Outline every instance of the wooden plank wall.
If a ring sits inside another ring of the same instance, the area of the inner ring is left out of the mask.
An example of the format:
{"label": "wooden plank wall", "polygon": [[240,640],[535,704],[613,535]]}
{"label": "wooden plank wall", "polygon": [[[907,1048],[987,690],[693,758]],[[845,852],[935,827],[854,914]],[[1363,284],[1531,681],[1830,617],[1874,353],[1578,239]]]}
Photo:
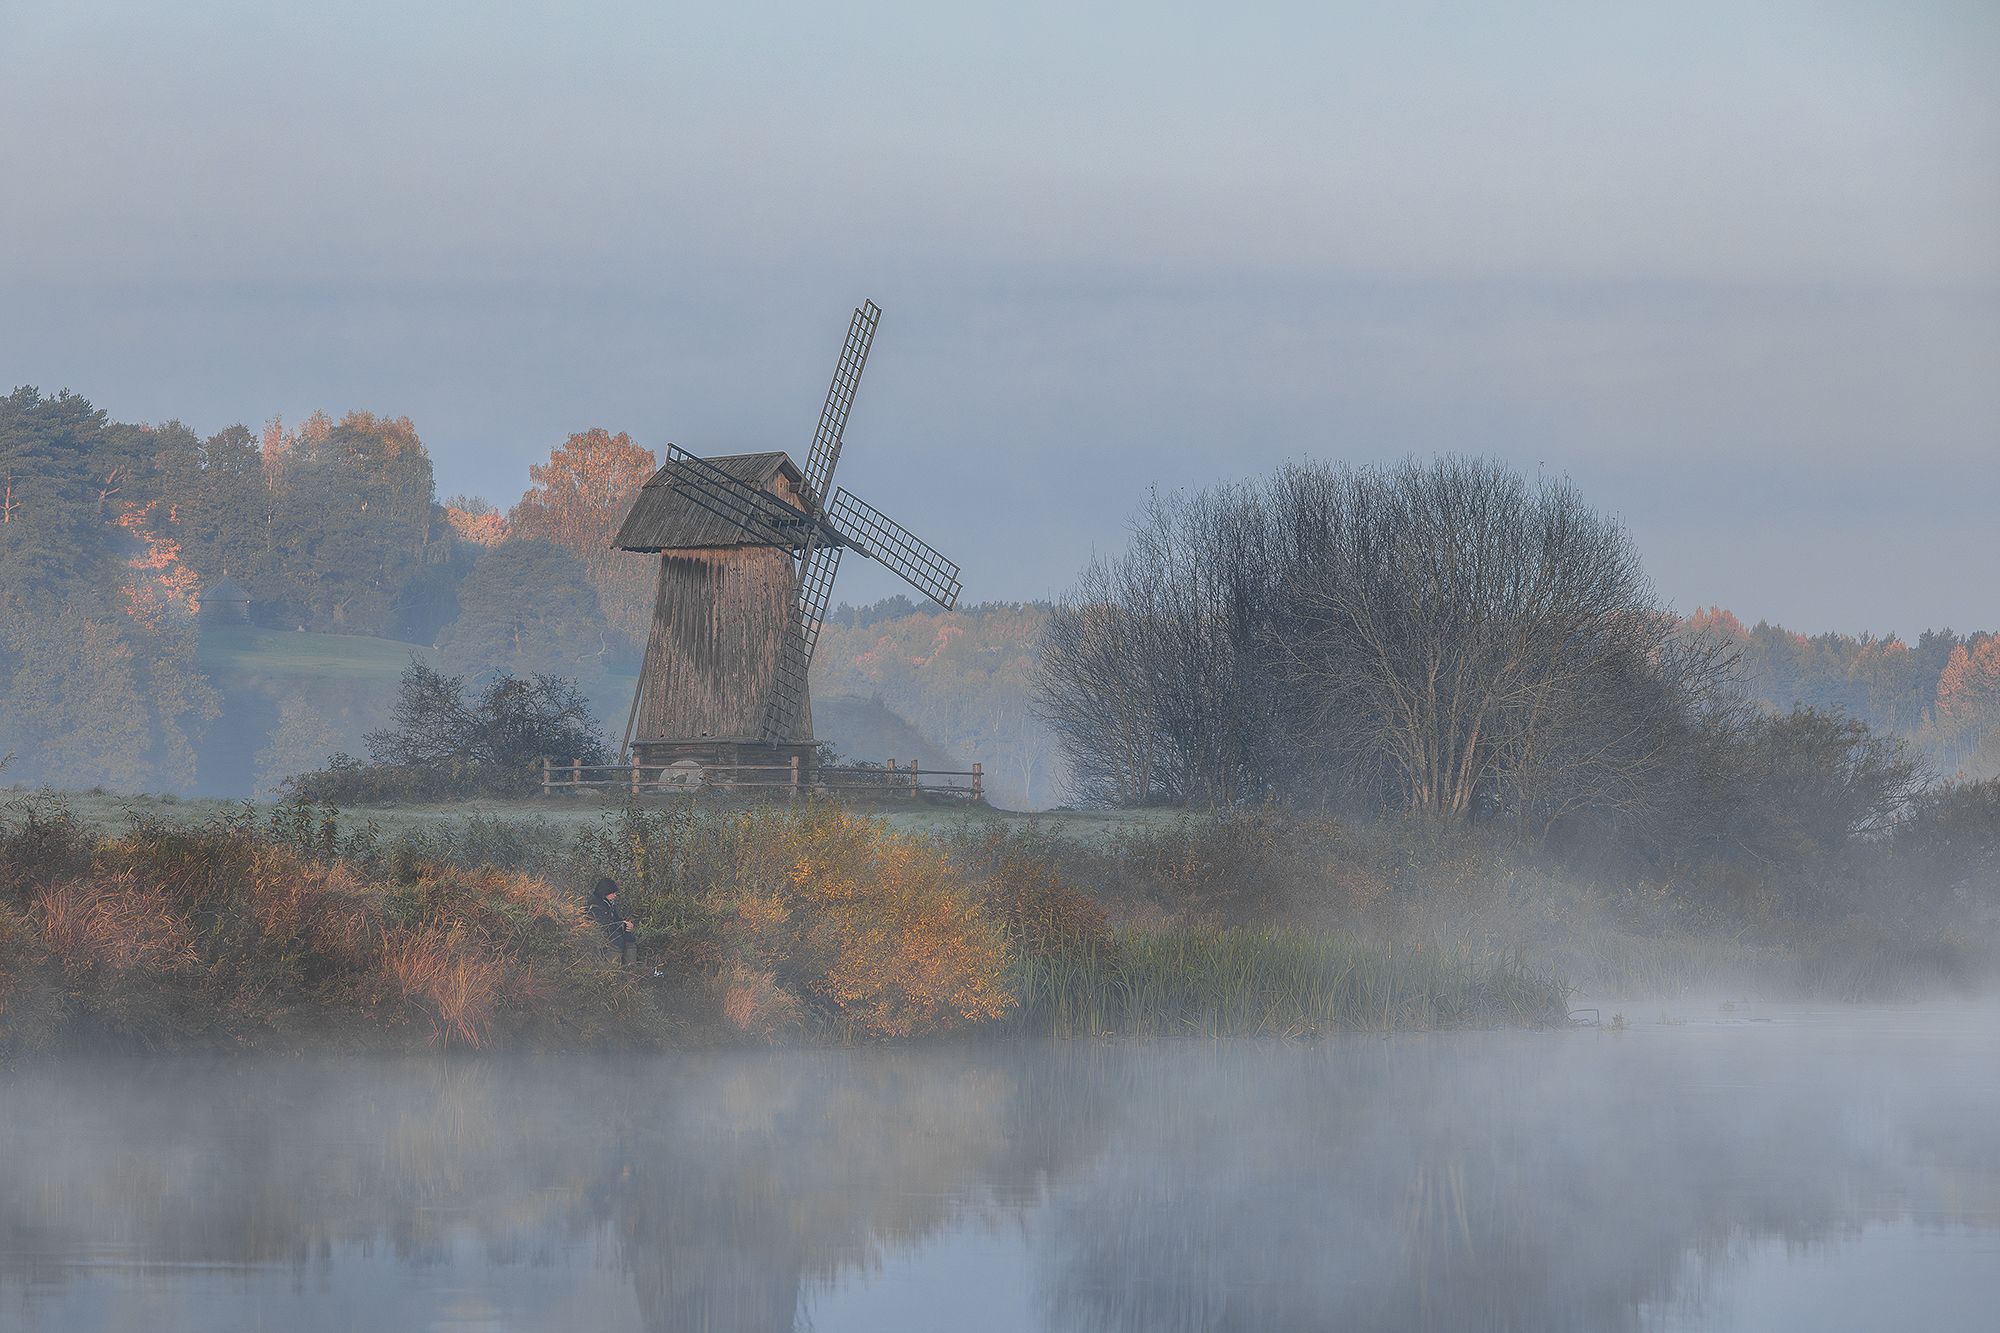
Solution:
{"label": "wooden plank wall", "polygon": [[[789,552],[769,547],[731,547],[663,552],[648,661],[634,740],[690,739],[703,736],[755,738],[761,730],[789,617],[794,587],[794,562]],[[791,740],[805,743],[813,738],[809,703]]]}

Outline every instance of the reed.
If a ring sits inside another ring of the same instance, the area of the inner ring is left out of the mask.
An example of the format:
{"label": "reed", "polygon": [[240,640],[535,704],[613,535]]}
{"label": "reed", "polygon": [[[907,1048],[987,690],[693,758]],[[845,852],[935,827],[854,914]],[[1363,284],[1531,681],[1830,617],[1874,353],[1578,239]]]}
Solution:
{"label": "reed", "polygon": [[1530,966],[1520,953],[1478,956],[1448,950],[1375,947],[1348,936],[1289,928],[1117,932],[1104,942],[1081,942],[1025,958],[1017,965],[1022,1002],[1015,1022],[1021,1031],[1054,1036],[1308,1038],[1349,1030],[1424,1030],[1473,1026],[1541,1026],[1566,1024],[1570,987],[1554,973]]}

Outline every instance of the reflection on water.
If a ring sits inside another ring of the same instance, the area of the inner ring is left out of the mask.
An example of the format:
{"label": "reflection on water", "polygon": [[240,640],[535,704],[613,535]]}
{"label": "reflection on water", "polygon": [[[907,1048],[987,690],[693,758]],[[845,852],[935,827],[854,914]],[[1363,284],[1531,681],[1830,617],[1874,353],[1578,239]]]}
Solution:
{"label": "reflection on water", "polygon": [[[891,1051],[679,1055],[636,1061],[69,1061],[0,1075],[0,1325],[30,1328],[436,1327],[751,1330],[925,1327],[1093,1330],[1768,1328],[1799,1273],[1819,1273],[1798,1293],[1831,1291],[1850,1272],[1915,1325],[1941,1327],[2000,1296],[2000,1031],[1992,1008],[1944,1005],[1905,1011],[1777,1011],[1624,1033],[1485,1034],[1340,1041],[1322,1047],[1007,1045]],[[1873,1326],[1857,1297],[1798,1327]]]}

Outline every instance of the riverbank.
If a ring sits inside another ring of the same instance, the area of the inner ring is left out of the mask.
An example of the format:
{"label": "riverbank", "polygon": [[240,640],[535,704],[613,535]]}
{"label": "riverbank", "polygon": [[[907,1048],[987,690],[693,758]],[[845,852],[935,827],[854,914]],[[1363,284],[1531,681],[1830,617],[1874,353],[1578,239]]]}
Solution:
{"label": "riverbank", "polygon": [[[591,826],[512,822],[477,813],[388,835],[327,810],[227,808],[187,823],[127,803],[125,832],[110,838],[70,800],[46,796],[10,804],[0,854],[0,1057],[83,1048],[168,1052],[393,1053],[449,1047],[518,1051],[872,1041],[1039,1032],[1070,1036],[1316,1036],[1340,1030],[1563,1024],[1567,1012],[1562,979],[1513,957],[1410,951],[1336,931],[1246,931],[1212,923],[1121,927],[1043,854],[1048,832],[961,821],[952,842],[820,801],[795,807],[633,809]],[[614,876],[642,940],[640,968],[616,968],[583,911],[583,890],[600,873]]]}
{"label": "riverbank", "polygon": [[[431,802],[393,801],[337,807],[333,813],[341,838],[373,826],[388,840],[441,823],[454,824],[470,819],[525,826],[540,825],[567,834],[599,825],[607,815],[615,816],[633,803],[621,792],[591,792],[580,797],[468,798]],[[1206,821],[1209,817],[1171,809],[1020,812],[985,806],[939,805],[887,800],[866,810],[894,832],[947,833],[969,824],[1012,831],[1032,827],[1077,846],[1106,848],[1127,837],[1157,834],[1187,821]],[[97,789],[56,793],[78,821],[103,838],[116,838],[135,823],[150,820],[190,824],[245,815],[264,822],[286,803],[178,797],[170,794],[124,794]],[[642,809],[669,810],[683,803],[679,797],[641,797],[638,803]],[[35,799],[38,789],[20,786],[0,790],[0,803]]]}
{"label": "riverbank", "polygon": [[[1715,879],[1596,881],[1524,857],[1500,843],[1279,811],[1026,816],[976,810],[859,811],[826,801],[734,807],[700,797],[638,802],[488,802],[362,810],[36,792],[0,806],[0,1052],[105,1045],[139,1050],[412,1051],[444,1046],[515,1051],[889,1041],[1001,1035],[1314,1038],[1338,1031],[1561,1025],[1573,1007],[1613,1012],[1692,998],[1880,1000],[1968,992],[1992,977],[1992,932],[1893,910],[1800,920],[1730,910]],[[640,938],[640,968],[617,970],[580,913],[590,883],[610,875]]]}

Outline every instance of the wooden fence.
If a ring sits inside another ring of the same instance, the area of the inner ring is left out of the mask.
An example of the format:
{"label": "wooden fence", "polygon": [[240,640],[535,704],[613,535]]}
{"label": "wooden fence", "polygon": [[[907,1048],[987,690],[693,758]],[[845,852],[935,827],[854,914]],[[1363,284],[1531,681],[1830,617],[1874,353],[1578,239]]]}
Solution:
{"label": "wooden fence", "polygon": [[576,760],[564,765],[544,758],[541,768],[541,795],[546,798],[558,795],[580,796],[590,791],[664,794],[705,789],[727,793],[765,792],[793,796],[817,793],[867,794],[892,799],[914,799],[921,795],[946,795],[973,801],[983,800],[983,774],[977,762],[968,770],[921,770],[914,759],[903,769],[892,758],[884,768],[857,766],[803,766],[796,757],[787,765],[701,765],[689,760],[670,765],[585,765]]}

